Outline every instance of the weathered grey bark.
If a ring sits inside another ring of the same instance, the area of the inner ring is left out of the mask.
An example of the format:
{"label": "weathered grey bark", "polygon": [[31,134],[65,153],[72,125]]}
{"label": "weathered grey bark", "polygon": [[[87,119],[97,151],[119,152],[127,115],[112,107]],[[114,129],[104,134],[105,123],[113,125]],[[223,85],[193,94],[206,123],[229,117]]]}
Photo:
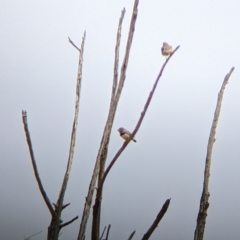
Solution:
{"label": "weathered grey bark", "polygon": [[158,225],[161,220],[165,214],[169,206],[170,202],[171,199],[167,199],[162,207],[155,220],[151,226],[148,230],[144,235],[142,239],[143,240],[148,240],[155,229]]}
{"label": "weathered grey bark", "polygon": [[30,155],[33,168],[36,180],[38,184],[39,189],[44,200],[50,212],[52,217],[53,217],[55,213],[50,201],[43,187],[38,171],[35,158],[33,149],[31,140],[30,133],[28,127],[27,117],[27,113],[26,111],[22,111],[22,119],[24,126],[25,133]]}
{"label": "weathered grey bark", "polygon": [[[117,37],[117,40],[115,50],[114,72],[112,89],[110,105],[108,116],[103,133],[103,134],[99,149],[94,168],[91,180],[89,185],[88,194],[86,198],[79,230],[78,239],[79,240],[84,240],[87,223],[89,217],[91,205],[92,205],[92,200],[95,187],[97,178],[100,171],[100,163],[104,162],[107,156],[108,147],[110,135],[114,118],[115,114],[114,105],[117,105],[117,102],[114,101],[115,97],[116,90],[118,77],[119,52],[120,41],[121,37],[121,32],[122,22],[124,17],[125,11],[125,9],[123,9],[119,21]],[[103,168],[103,164],[101,164],[102,169]]]}
{"label": "weathered grey bark", "polygon": [[[50,225],[48,228],[48,240],[57,240],[58,238],[60,229],[68,225],[78,218],[79,217],[76,217],[69,221],[65,223],[61,223],[60,219],[62,210],[63,210],[63,203],[64,197],[68,182],[72,164],[74,152],[76,137],[76,133],[78,122],[79,105],[80,99],[81,85],[82,77],[82,73],[83,53],[86,34],[84,31],[84,35],[82,39],[81,48],[79,52],[79,60],[77,76],[76,90],[75,111],[74,119],[72,129],[69,153],[68,161],[65,174],[63,180],[63,181],[57,202],[55,206],[55,214],[51,221]],[[70,43],[72,43],[72,40],[71,42],[69,38]]]}
{"label": "weathered grey bark", "polygon": [[83,240],[85,236],[85,234],[88,218],[89,218],[90,210],[92,203],[92,199],[96,183],[97,178],[100,171],[100,162],[103,162],[105,158],[106,160],[110,135],[115,114],[114,108],[114,104],[118,104],[114,102],[114,101],[117,84],[118,76],[119,51],[120,42],[121,36],[121,32],[122,22],[124,17],[125,11],[125,9],[123,9],[119,21],[117,37],[117,40],[115,50],[114,72],[112,89],[110,105],[108,116],[103,133],[103,134],[99,149],[94,168],[91,180],[89,185],[88,194],[86,198],[79,230],[78,239],[79,240]]}
{"label": "weathered grey bark", "polygon": [[208,139],[207,153],[205,165],[204,178],[202,195],[201,197],[199,211],[197,219],[197,223],[194,235],[194,240],[203,240],[204,233],[207,215],[207,210],[209,206],[209,204],[208,200],[210,195],[209,190],[210,169],[211,163],[213,145],[215,141],[215,138],[216,130],[220,114],[221,106],[223,98],[224,91],[227,84],[231,75],[234,70],[233,66],[230,71],[225,77],[219,93],[216,107],[212,124],[210,132],[209,141]]}
{"label": "weathered grey bark", "polygon": [[[109,114],[110,118],[109,121],[111,125],[112,127],[112,125],[116,111],[118,102],[120,98],[124,83],[125,82],[126,74],[130,52],[131,47],[134,33],[138,10],[138,5],[139,1],[135,0],[130,25],[127,43],[126,47],[125,54],[122,65],[121,70],[120,78],[118,86],[113,99],[113,94],[112,97],[112,101],[111,101]],[[99,238],[100,217],[101,203],[93,206],[92,234],[92,240],[98,240]],[[103,157],[101,157],[99,161],[100,163],[100,170],[98,176],[98,188],[99,188],[104,171],[105,164],[107,156],[107,147],[103,148]],[[119,66],[115,64],[114,68],[114,80],[113,87],[117,79],[117,66]],[[117,49],[119,45],[120,41],[119,35],[119,31],[118,29],[116,48]],[[125,8],[122,13],[122,15],[119,22],[119,26],[121,26],[122,22],[122,18],[125,11]],[[102,195],[102,191],[98,191],[98,195],[97,199],[100,199]],[[117,51],[115,49],[115,62],[116,64],[116,52],[119,54],[119,48]],[[109,138],[108,136],[107,141],[107,145],[108,147]]]}

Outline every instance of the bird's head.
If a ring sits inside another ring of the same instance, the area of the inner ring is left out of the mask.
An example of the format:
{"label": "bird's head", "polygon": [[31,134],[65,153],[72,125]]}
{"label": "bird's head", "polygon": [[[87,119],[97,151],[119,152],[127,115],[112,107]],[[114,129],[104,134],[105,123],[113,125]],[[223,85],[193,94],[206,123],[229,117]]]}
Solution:
{"label": "bird's head", "polygon": [[120,127],[117,131],[120,133],[122,133],[124,130],[124,128]]}

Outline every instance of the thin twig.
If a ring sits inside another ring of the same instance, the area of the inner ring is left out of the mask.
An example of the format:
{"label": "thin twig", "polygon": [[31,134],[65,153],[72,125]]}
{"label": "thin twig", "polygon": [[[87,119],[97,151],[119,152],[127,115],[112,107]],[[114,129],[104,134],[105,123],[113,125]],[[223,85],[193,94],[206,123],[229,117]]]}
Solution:
{"label": "thin twig", "polygon": [[133,237],[136,231],[136,230],[132,232],[128,239],[129,240],[131,240]]}
{"label": "thin twig", "polygon": [[70,38],[69,36],[68,39],[69,41],[80,53],[81,51],[76,45]]}
{"label": "thin twig", "polygon": [[166,65],[175,52],[177,51],[180,46],[179,46],[177,47],[176,47],[172,54],[168,57],[162,66],[160,71],[156,79],[152,89],[145,104],[144,108],[141,114],[136,126],[129,139],[124,142],[122,146],[118,151],[114,157],[105,171],[102,180],[100,188],[102,186],[109,172],[116,161],[131,140],[136,134],[141,125],[142,122],[152,98],[156,88],[159,80],[162,75],[163,72]]}
{"label": "thin twig", "polygon": [[23,238],[26,240],[30,240],[30,238],[37,235],[43,231],[40,231],[36,233],[26,238],[27,239]]}
{"label": "thin twig", "polygon": [[62,205],[62,210],[69,206],[71,204],[69,203]]}
{"label": "thin twig", "polygon": [[83,36],[81,45],[81,49],[79,53],[79,60],[77,76],[76,90],[75,109],[74,119],[72,128],[71,139],[70,143],[69,154],[66,170],[61,188],[58,199],[57,204],[57,212],[55,222],[53,223],[55,226],[53,231],[54,233],[54,238],[52,239],[56,239],[59,233],[59,222],[61,215],[62,208],[64,197],[68,182],[72,164],[74,152],[76,137],[77,128],[78,122],[79,104],[80,100],[81,85],[82,77],[82,68],[83,58],[84,46],[86,34],[86,32],[84,32],[84,36]]}
{"label": "thin twig", "polygon": [[32,145],[30,134],[28,127],[27,116],[27,112],[23,110],[22,111],[22,121],[23,121],[26,138],[26,139],[28,146],[30,154],[32,164],[36,180],[38,184],[39,189],[44,200],[52,216],[54,216],[55,215],[54,210],[48,197],[45,191],[40,178],[37,167],[36,161],[34,155],[34,153]]}
{"label": "thin twig", "polygon": [[215,138],[216,130],[220,114],[224,91],[227,84],[231,75],[234,70],[233,66],[230,71],[225,77],[223,82],[219,93],[218,94],[218,98],[216,107],[212,124],[209,137],[207,149],[207,153],[205,165],[204,178],[202,195],[201,197],[199,211],[197,219],[197,223],[196,228],[194,234],[194,240],[201,240],[203,239],[206,221],[207,215],[207,210],[209,206],[209,204],[208,200],[210,195],[209,191],[209,187],[210,171],[213,146],[213,145],[216,139]]}
{"label": "thin twig", "polygon": [[122,22],[124,17],[125,11],[123,8],[119,22],[117,36],[115,51],[114,72],[112,89],[110,106],[108,116],[103,133],[103,134],[94,168],[91,180],[89,185],[88,194],[86,198],[79,230],[78,239],[78,240],[82,240],[85,235],[86,228],[88,219],[89,218],[90,210],[92,204],[92,200],[95,187],[98,174],[102,175],[103,170],[100,170],[100,161],[101,163],[101,169],[104,169],[104,165],[106,160],[109,141],[110,136],[114,118],[116,109],[118,102],[113,100],[115,100],[115,96],[117,81],[117,76],[119,57],[119,49],[121,36],[121,32]]}
{"label": "thin twig", "polygon": [[[118,102],[120,98],[124,83],[125,82],[126,74],[130,52],[131,47],[133,38],[138,11],[138,6],[139,0],[135,0],[133,8],[129,31],[128,38],[125,51],[125,55],[123,61],[121,69],[121,75],[120,73],[119,83],[116,91],[115,98],[110,100],[114,100],[110,106],[109,117],[109,123],[112,127],[112,125],[116,111]],[[103,156],[103,158],[101,155],[100,164],[100,169],[98,181],[98,188],[93,209],[92,228],[92,232],[91,239],[94,240],[98,240],[99,238],[100,213],[101,208],[101,204],[100,200],[102,195],[102,189],[101,185],[104,168],[107,155],[107,148],[109,140],[109,136],[106,140],[106,144],[103,145],[103,148],[101,152]],[[119,24],[121,24],[121,17],[120,20]],[[124,11],[121,13],[124,14]],[[108,125],[108,120],[107,123]]]}
{"label": "thin twig", "polygon": [[100,237],[100,240],[102,240],[102,238],[105,232],[106,228],[106,226],[105,226],[102,233]]}
{"label": "thin twig", "polygon": [[110,231],[111,225],[109,223],[108,227],[105,240],[108,240],[109,233]]}
{"label": "thin twig", "polygon": [[70,224],[79,218],[78,217],[77,215],[76,217],[75,217],[71,220],[65,223],[61,224],[60,225],[59,227],[60,229]]}
{"label": "thin twig", "polygon": [[169,206],[170,202],[171,199],[167,199],[163,205],[155,220],[152,224],[150,228],[148,230],[144,235],[142,239],[142,240],[146,240],[149,239],[151,235],[155,229],[158,225],[161,220],[165,214]]}

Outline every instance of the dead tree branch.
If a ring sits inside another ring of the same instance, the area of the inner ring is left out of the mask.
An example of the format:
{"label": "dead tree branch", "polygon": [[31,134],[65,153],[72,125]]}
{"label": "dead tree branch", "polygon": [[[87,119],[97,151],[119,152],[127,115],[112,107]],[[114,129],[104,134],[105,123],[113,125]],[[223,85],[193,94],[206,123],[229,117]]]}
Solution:
{"label": "dead tree branch", "polygon": [[28,146],[30,155],[33,168],[36,180],[38,184],[39,189],[44,200],[50,212],[52,217],[53,217],[55,213],[50,201],[43,187],[38,171],[35,158],[33,149],[31,140],[30,133],[28,127],[27,116],[27,112],[22,110],[22,119],[24,127],[26,138],[26,139]]}
{"label": "dead tree branch", "polygon": [[234,70],[233,66],[230,71],[225,77],[223,82],[219,93],[218,94],[218,98],[216,107],[212,124],[210,132],[209,141],[208,139],[207,153],[205,165],[204,178],[202,195],[201,197],[199,211],[197,219],[197,223],[194,235],[194,240],[203,240],[204,233],[207,215],[207,210],[209,206],[209,204],[208,200],[210,195],[209,191],[209,187],[210,171],[212,155],[213,145],[216,139],[215,138],[216,130],[220,114],[224,91],[227,84],[231,75]]}
{"label": "dead tree branch", "polygon": [[25,240],[30,240],[30,238],[37,235],[43,231],[40,231],[26,238],[23,239]]}
{"label": "dead tree branch", "polygon": [[[89,186],[88,195],[87,195],[82,215],[82,219],[80,225],[78,237],[78,240],[83,240],[83,239],[85,235],[86,227],[90,212],[90,207],[91,209],[93,195],[96,183],[97,177],[100,171],[101,172],[103,171],[101,170],[100,169],[100,161],[101,163],[101,169],[104,169],[104,163],[106,159],[107,155],[109,140],[113,122],[117,105],[118,103],[115,99],[115,94],[116,90],[118,73],[119,55],[119,49],[121,36],[121,32],[122,24],[125,12],[125,9],[123,9],[119,21],[115,51],[114,72],[112,89],[110,106],[108,116],[103,133],[103,134],[94,168],[91,180]],[[100,172],[100,177],[102,174]]]}
{"label": "dead tree branch", "polygon": [[129,240],[131,240],[133,237],[136,231],[136,230],[132,232],[128,239]]}
{"label": "dead tree branch", "polygon": [[[100,183],[98,184],[97,195],[96,193],[95,203],[93,207],[93,215],[92,234],[92,240],[97,240],[99,235],[99,226],[100,212],[102,193],[103,185],[108,173],[118,158],[124,150],[128,144],[135,135],[140,127],[146,112],[150,103],[159,80],[162,75],[163,72],[167,63],[175,52],[177,51],[180,46],[178,46],[173,52],[166,60],[162,66],[153,86],[153,87],[146,102],[137,124],[131,136],[128,140],[124,142],[122,146],[116,154],[105,171],[102,178]],[[133,11],[133,15],[136,14],[136,11]],[[119,82],[119,86],[120,84],[122,82]]]}
{"label": "dead tree branch", "polygon": [[144,235],[142,239],[142,240],[146,240],[150,238],[151,235],[155,229],[158,225],[161,220],[165,214],[169,206],[170,202],[171,199],[167,199],[163,205],[155,220],[151,226],[148,230]]}
{"label": "dead tree branch", "polygon": [[71,220],[65,223],[61,224],[60,225],[59,227],[60,229],[70,224],[79,218],[78,217],[77,215],[76,217],[75,217]]}
{"label": "dead tree branch", "polygon": [[106,226],[105,226],[99,240],[102,240],[104,234],[106,229]]}
{"label": "dead tree branch", "polygon": [[160,78],[161,77],[166,65],[175,52],[177,51],[180,46],[179,46],[177,47],[176,47],[172,54],[168,57],[162,66],[160,71],[156,79],[152,89],[145,104],[144,108],[141,114],[136,126],[129,139],[124,142],[122,146],[118,151],[108,166],[104,173],[100,187],[101,185],[101,188],[109,172],[116,161],[131,140],[136,134],[141,125],[142,122],[152,98]]}
{"label": "dead tree branch", "polygon": [[80,53],[81,51],[76,45],[70,38],[69,36],[68,39],[69,41]]}
{"label": "dead tree branch", "polygon": [[[121,69],[121,73],[120,75],[119,82],[114,99],[113,96],[113,92],[110,106],[109,117],[107,121],[106,125],[110,125],[109,129],[110,129],[108,137],[106,138],[106,142],[103,146],[103,150],[101,151],[100,160],[99,159],[100,164],[100,168],[98,176],[98,188],[99,188],[104,171],[105,164],[107,156],[107,152],[109,140],[110,132],[111,134],[111,129],[115,114],[117,107],[118,102],[120,98],[124,83],[125,82],[126,74],[130,52],[131,47],[134,33],[138,10],[138,5],[139,1],[135,0],[130,25],[127,43],[124,57]],[[93,209],[92,230],[92,240],[96,240],[99,239],[99,235],[100,217],[101,204],[99,200],[102,194],[102,190],[97,192],[97,195]],[[113,86],[112,93],[114,90],[114,86],[117,81],[116,76],[116,62],[118,59],[118,53],[119,49],[118,42],[120,43],[120,37],[119,30],[118,28],[117,41],[115,51],[115,64],[114,73]],[[125,11],[123,9],[121,17],[119,21],[119,25],[121,28],[122,21]],[[96,201],[98,202],[96,205]]]}
{"label": "dead tree branch", "polygon": [[79,60],[77,76],[76,90],[75,111],[74,119],[72,128],[71,139],[70,144],[68,161],[67,165],[66,170],[61,188],[56,206],[56,217],[53,218],[51,222],[48,233],[48,240],[56,240],[58,237],[59,232],[60,228],[60,220],[63,203],[64,197],[68,182],[72,164],[74,152],[76,138],[76,134],[78,122],[79,104],[80,100],[81,84],[82,77],[82,73],[83,53],[86,34],[84,31],[84,35],[82,39],[81,48],[79,54]]}
{"label": "dead tree branch", "polygon": [[104,240],[108,240],[108,238],[111,226],[109,223],[106,235],[106,239]]}

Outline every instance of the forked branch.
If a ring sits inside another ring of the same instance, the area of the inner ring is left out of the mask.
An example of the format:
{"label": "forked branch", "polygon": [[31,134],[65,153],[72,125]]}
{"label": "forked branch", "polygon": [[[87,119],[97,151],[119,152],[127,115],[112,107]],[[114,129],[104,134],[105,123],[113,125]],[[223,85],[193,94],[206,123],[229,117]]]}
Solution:
{"label": "forked branch", "polygon": [[[119,47],[121,34],[121,27],[123,18],[125,11],[123,8],[122,14],[119,21],[119,25],[115,50],[114,78],[113,79],[112,95],[111,100],[109,113],[107,122],[104,131],[105,138],[103,135],[103,144],[101,144],[99,154],[96,163],[100,162],[99,165],[98,184],[98,188],[99,188],[104,171],[108,148],[109,139],[117,107],[121,94],[126,76],[126,74],[130,52],[131,47],[134,33],[138,10],[138,5],[139,1],[135,0],[130,25],[127,43],[124,57],[121,69],[121,72],[118,86],[116,91],[118,64]],[[100,213],[101,207],[101,203],[97,200],[101,198],[101,191],[98,191],[97,196],[93,209],[92,234],[92,240],[96,240],[99,239]],[[96,205],[96,200],[98,202]]]}
{"label": "forked branch", "polygon": [[104,173],[101,183],[101,187],[100,185],[101,188],[109,172],[116,161],[131,140],[136,134],[141,125],[142,122],[152,98],[160,78],[161,77],[166,65],[175,52],[177,51],[180,46],[178,46],[166,60],[162,66],[158,75],[156,79],[152,89],[145,104],[144,108],[141,114],[136,126],[129,139],[124,142],[122,146],[118,151],[114,157],[111,161]]}
{"label": "forked branch", "polygon": [[224,91],[227,84],[231,75],[234,70],[233,66],[230,71],[225,77],[218,95],[217,103],[211,128],[208,143],[207,149],[207,153],[205,165],[204,178],[202,195],[201,197],[199,211],[197,219],[197,223],[194,235],[194,240],[203,240],[204,233],[207,215],[207,210],[209,206],[209,204],[208,200],[210,195],[209,191],[209,187],[210,171],[212,154],[213,146],[215,139],[216,130],[220,114]]}
{"label": "forked branch", "polygon": [[[83,56],[86,33],[84,31],[84,35],[82,39],[81,48],[79,52],[79,59],[77,76],[76,87],[75,111],[72,129],[70,144],[68,160],[65,174],[63,180],[63,181],[59,195],[56,206],[56,216],[52,221],[50,226],[49,227],[48,239],[51,240],[56,240],[59,234],[59,232],[60,228],[64,226],[60,224],[60,220],[64,197],[68,182],[72,164],[74,152],[76,137],[77,128],[78,122],[79,104],[80,100],[81,85],[82,77],[82,70]],[[69,224],[72,220],[67,224],[65,222],[65,226]],[[77,218],[75,216],[75,218],[73,220]]]}
{"label": "forked branch", "polygon": [[[82,240],[84,239],[87,223],[89,217],[91,205],[92,205],[92,200],[95,187],[98,174],[99,174],[100,168],[100,162],[104,163],[104,159],[106,159],[109,140],[110,135],[114,117],[115,113],[113,109],[113,105],[118,104],[114,102],[117,83],[118,70],[119,56],[119,49],[121,36],[121,32],[122,22],[124,17],[125,11],[125,9],[123,9],[119,21],[117,37],[115,50],[114,73],[112,89],[110,107],[108,116],[103,133],[102,139],[100,145],[98,153],[93,172],[91,180],[89,185],[88,194],[86,198],[79,230],[78,239],[78,240]],[[101,167],[104,168],[103,164],[101,164]]]}

